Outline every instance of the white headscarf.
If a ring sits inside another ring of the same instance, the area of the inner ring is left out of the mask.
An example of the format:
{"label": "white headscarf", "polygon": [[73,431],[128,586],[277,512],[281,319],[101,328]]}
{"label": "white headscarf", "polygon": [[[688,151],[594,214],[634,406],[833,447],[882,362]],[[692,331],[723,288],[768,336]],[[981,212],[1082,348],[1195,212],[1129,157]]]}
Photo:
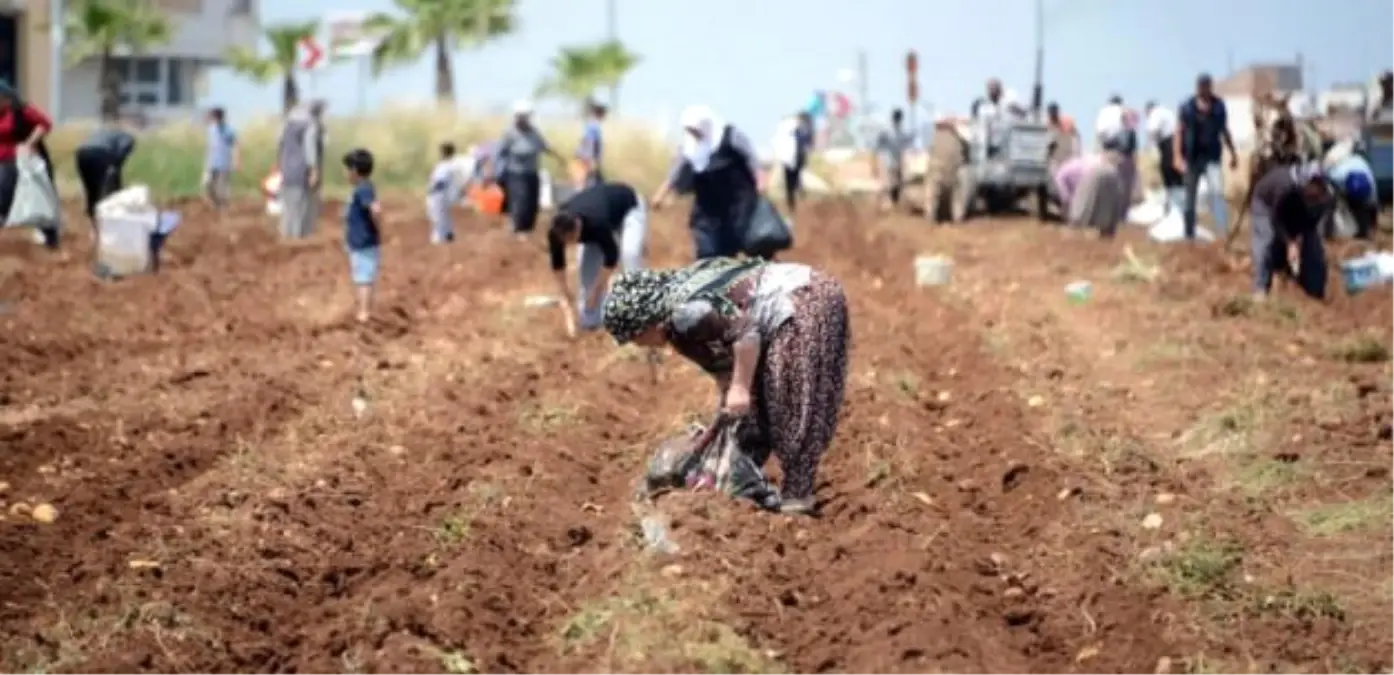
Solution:
{"label": "white headscarf", "polygon": [[[712,156],[720,145],[726,126],[725,121],[716,116],[707,106],[695,105],[686,108],[680,116],[680,124],[683,129],[683,138],[680,150],[682,155],[690,164],[695,172],[700,173],[706,170]],[[695,138],[686,129],[695,129],[701,132],[702,139]]]}

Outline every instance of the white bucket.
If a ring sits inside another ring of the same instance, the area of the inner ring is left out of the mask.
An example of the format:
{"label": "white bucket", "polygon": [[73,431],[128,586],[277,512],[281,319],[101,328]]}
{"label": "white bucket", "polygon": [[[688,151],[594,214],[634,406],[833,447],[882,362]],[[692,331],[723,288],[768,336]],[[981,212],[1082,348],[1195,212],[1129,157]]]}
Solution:
{"label": "white bucket", "polygon": [[916,283],[920,286],[937,286],[950,284],[953,261],[945,256],[922,256],[916,258],[914,262]]}

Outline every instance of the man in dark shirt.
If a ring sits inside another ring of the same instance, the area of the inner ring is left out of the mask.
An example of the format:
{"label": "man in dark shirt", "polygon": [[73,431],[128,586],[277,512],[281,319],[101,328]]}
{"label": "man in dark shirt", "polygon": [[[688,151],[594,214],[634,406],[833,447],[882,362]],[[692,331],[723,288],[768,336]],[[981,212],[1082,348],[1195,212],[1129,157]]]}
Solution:
{"label": "man in dark shirt", "polygon": [[[626,270],[643,267],[647,224],[646,210],[642,199],[634,188],[622,183],[610,182],[587,187],[558,207],[548,234],[550,262],[559,286],[568,336],[575,334],[577,316],[583,329],[590,330],[601,326],[601,309],[611,274],[621,263]],[[578,288],[574,299],[567,283],[565,246],[578,243]]]}
{"label": "man in dark shirt", "polygon": [[115,126],[107,126],[99,129],[84,140],[76,150],[76,168],[86,196],[86,212],[95,227],[95,207],[98,202],[121,189],[123,167],[136,146],[136,140],[131,134]]}
{"label": "man in dark shirt", "polygon": [[1309,296],[1319,299],[1324,297],[1327,267],[1323,241],[1318,226],[1330,193],[1323,173],[1317,161],[1295,166],[1287,165],[1272,168],[1255,183],[1249,208],[1252,222],[1253,293],[1256,300],[1266,299],[1275,272],[1292,273],[1290,260],[1293,256],[1289,249],[1295,246],[1298,260],[1297,282]]}
{"label": "man in dark shirt", "polygon": [[1194,240],[1196,229],[1196,204],[1199,181],[1204,177],[1211,192],[1211,214],[1215,221],[1217,234],[1222,235],[1227,231],[1227,214],[1221,161],[1225,148],[1230,152],[1230,169],[1238,169],[1238,158],[1227,124],[1227,111],[1223,100],[1214,95],[1211,76],[1202,73],[1197,80],[1195,95],[1182,103],[1178,113],[1177,127],[1173,137],[1173,150],[1174,168],[1184,176],[1184,213],[1185,235],[1188,240]]}

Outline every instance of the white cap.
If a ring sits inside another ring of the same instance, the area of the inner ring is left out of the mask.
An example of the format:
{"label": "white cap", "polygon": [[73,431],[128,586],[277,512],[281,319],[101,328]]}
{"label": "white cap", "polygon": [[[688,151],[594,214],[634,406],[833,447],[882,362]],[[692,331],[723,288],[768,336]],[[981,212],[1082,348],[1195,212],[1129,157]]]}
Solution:
{"label": "white cap", "polygon": [[533,105],[532,101],[525,99],[518,99],[513,105],[513,113],[516,115],[531,115],[533,112]]}

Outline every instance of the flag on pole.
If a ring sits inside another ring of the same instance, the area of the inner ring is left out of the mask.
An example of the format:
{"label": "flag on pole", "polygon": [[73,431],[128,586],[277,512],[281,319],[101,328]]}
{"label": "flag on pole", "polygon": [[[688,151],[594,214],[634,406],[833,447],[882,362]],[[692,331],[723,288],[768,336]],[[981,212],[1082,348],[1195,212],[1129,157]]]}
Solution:
{"label": "flag on pole", "polygon": [[367,57],[381,44],[382,36],[368,29],[366,23],[369,16],[367,12],[338,12],[326,16],[323,21],[330,59],[337,60]]}

